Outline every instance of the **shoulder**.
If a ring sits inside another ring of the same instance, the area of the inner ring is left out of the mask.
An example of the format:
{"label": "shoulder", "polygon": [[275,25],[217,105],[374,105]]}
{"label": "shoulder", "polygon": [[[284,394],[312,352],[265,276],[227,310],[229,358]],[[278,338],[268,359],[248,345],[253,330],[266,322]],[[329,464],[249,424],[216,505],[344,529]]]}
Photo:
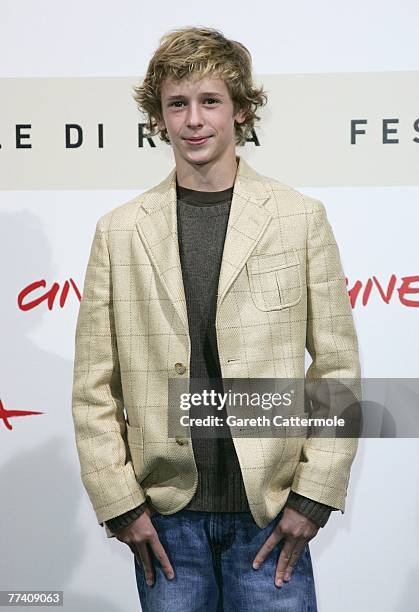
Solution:
{"label": "shoulder", "polygon": [[138,212],[144,199],[145,193],[136,196],[127,201],[120,204],[101,216],[97,222],[97,230],[101,232],[105,232],[128,229],[132,229],[138,216]]}
{"label": "shoulder", "polygon": [[166,193],[173,179],[174,171],[173,169],[161,182],[151,187],[142,193],[117,206],[103,215],[98,219],[97,226],[99,230],[108,232],[115,231],[132,231],[140,215],[144,213],[143,204],[145,203],[149,204],[155,201],[160,201],[161,197]]}
{"label": "shoulder", "polygon": [[106,232],[119,231],[132,231],[139,217],[144,211],[142,207],[145,202],[153,201],[153,196],[161,197],[161,190],[162,182],[135,196],[129,200],[120,204],[100,217],[97,222],[97,227],[98,231]]}
{"label": "shoulder", "polygon": [[278,179],[268,176],[260,175],[261,181],[265,194],[269,195],[274,207],[283,214],[300,214],[304,215],[318,213],[325,213],[325,207],[323,202],[319,199],[309,195]]}

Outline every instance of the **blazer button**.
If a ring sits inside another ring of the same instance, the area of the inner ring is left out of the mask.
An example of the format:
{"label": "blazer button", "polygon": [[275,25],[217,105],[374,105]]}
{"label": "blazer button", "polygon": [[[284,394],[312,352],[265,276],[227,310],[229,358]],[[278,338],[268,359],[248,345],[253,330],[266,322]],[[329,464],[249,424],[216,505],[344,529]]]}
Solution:
{"label": "blazer button", "polygon": [[177,362],[174,367],[175,367],[175,369],[176,373],[180,374],[184,374],[186,370],[186,366],[183,363]]}
{"label": "blazer button", "polygon": [[183,438],[176,437],[175,439],[177,444],[181,446],[188,444],[188,441]]}

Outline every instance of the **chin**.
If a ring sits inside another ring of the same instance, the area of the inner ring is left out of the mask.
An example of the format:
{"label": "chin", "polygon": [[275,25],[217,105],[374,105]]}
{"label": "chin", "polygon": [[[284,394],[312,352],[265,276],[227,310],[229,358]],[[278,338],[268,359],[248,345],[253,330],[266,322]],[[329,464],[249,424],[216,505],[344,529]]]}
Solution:
{"label": "chin", "polygon": [[199,164],[201,165],[209,162],[213,160],[215,156],[210,154],[207,152],[197,152],[194,154],[188,154],[183,158],[185,159],[189,162],[195,164]]}
{"label": "chin", "polygon": [[211,159],[188,159],[189,163],[196,165],[203,165],[211,161]]}

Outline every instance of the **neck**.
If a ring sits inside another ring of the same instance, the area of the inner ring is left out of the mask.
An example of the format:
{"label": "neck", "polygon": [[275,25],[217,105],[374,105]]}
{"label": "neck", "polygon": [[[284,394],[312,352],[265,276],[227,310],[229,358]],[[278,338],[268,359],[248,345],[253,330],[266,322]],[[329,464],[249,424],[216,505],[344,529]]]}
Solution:
{"label": "neck", "polygon": [[225,190],[229,188],[234,184],[238,165],[238,158],[234,155],[226,160],[216,160],[203,164],[193,164],[187,163],[183,160],[176,160],[176,179],[179,186],[189,189],[206,192],[213,192]]}

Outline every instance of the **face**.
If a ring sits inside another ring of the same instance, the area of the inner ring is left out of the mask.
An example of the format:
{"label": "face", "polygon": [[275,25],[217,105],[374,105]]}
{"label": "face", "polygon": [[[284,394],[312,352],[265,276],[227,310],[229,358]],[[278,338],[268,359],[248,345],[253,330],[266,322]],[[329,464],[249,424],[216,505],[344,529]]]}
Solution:
{"label": "face", "polygon": [[235,135],[234,122],[242,123],[245,118],[245,114],[242,110],[233,115],[233,104],[226,85],[221,78],[205,77],[204,79],[196,80],[185,78],[177,82],[167,79],[163,83],[161,94],[163,121],[157,123],[160,129],[166,128],[174,151],[176,164],[185,163],[196,165],[201,165],[235,155]]}

